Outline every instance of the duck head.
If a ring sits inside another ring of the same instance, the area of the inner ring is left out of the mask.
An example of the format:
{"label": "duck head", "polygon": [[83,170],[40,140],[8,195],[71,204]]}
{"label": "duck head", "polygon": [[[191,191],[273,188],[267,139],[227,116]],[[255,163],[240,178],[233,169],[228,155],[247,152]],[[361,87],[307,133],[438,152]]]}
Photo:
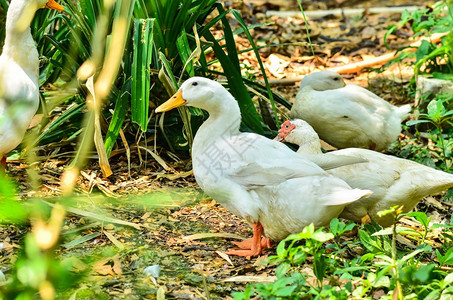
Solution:
{"label": "duck head", "polygon": [[215,81],[201,77],[192,77],[183,83],[177,93],[176,93],[168,100],[157,108],[155,109],[156,113],[168,111],[172,109],[183,105],[196,107],[211,112],[219,110],[227,98],[232,98],[232,97],[221,84]]}
{"label": "duck head", "polygon": [[299,146],[312,144],[316,144],[315,147],[320,148],[319,137],[312,127],[305,121],[300,119],[294,119],[286,121],[282,124],[277,136],[275,139],[282,142],[288,142]]}
{"label": "duck head", "polygon": [[15,38],[10,35],[24,32],[29,26],[33,18],[36,11],[42,8],[47,8],[52,9],[63,12],[64,8],[54,0],[12,0],[8,9],[7,16],[6,28],[7,32],[12,30],[15,32],[9,34],[8,38]]}
{"label": "duck head", "polygon": [[346,85],[342,76],[337,73],[333,71],[325,70],[327,71],[315,72],[310,74],[304,77],[300,86],[301,90],[304,87],[309,86],[313,89],[317,91],[322,91],[341,88]]}

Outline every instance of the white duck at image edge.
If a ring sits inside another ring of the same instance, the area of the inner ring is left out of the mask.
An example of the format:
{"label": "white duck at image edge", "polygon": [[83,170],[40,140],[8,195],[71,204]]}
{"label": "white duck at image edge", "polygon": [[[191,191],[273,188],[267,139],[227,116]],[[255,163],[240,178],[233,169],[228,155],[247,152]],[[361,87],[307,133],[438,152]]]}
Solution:
{"label": "white duck at image edge", "polygon": [[254,256],[262,253],[262,246],[270,244],[266,238],[261,239],[261,235],[278,242],[291,234],[301,232],[304,227],[313,223],[316,227],[328,224],[332,218],[339,216],[345,205],[371,194],[369,190],[352,189],[342,180],[327,174],[322,168],[292,151],[285,145],[254,133],[240,133],[241,116],[238,103],[228,91],[216,81],[199,77],[193,77],[183,83],[178,92],[166,102],[157,108],[155,112],[163,112],[182,105],[192,106],[206,110],[210,117],[203,123],[196,133],[192,147],[192,157],[193,171],[197,182],[204,191],[232,213],[245,219],[248,223],[253,224],[254,233],[253,238],[237,244],[243,250],[230,250],[228,254],[244,256]]}
{"label": "white duck at image edge", "polygon": [[[366,189],[373,191],[372,195],[347,205],[340,216],[359,223],[367,215],[384,227],[392,225],[394,221],[390,215],[379,217],[378,212],[394,206],[404,205],[403,212],[410,212],[422,198],[429,195],[434,195],[453,187],[453,175],[418,163],[413,161],[392,156],[366,149],[354,148],[348,148],[328,153],[333,155],[354,156],[367,160],[368,162],[344,166],[326,171],[330,174],[344,180],[353,188]],[[297,153],[302,155],[317,153],[321,153],[321,146],[318,135],[308,123],[302,120],[297,119],[284,122],[279,132],[279,139],[299,146]]]}
{"label": "white duck at image edge", "polygon": [[410,104],[399,107],[393,105],[364,88],[353,84],[346,84],[341,76],[335,72],[327,70],[320,72],[315,72],[303,78],[290,113],[290,117],[305,120],[313,127],[322,140],[338,148],[358,147],[380,151],[385,149],[392,143],[396,141],[401,131],[401,123],[408,115],[411,109]]}
{"label": "white duck at image edge", "polygon": [[28,16],[30,21],[36,10],[46,7],[52,9],[62,11],[64,8],[53,0],[12,0],[7,11],[5,40],[0,60],[0,151],[1,167],[6,168],[6,155],[20,144],[31,121],[39,106],[39,88],[38,84],[39,58],[29,25],[24,18]]}

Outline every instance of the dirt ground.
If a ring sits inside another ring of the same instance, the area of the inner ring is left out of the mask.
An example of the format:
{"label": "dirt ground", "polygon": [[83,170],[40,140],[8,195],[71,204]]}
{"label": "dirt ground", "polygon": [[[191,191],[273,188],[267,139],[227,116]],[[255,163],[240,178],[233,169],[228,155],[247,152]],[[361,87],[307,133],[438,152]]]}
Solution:
{"label": "dirt ground", "polygon": [[[166,170],[149,156],[146,164],[141,164],[136,152],[132,152],[130,172],[125,154],[116,155],[111,162],[113,175],[107,179],[103,178],[95,160],[84,170],[77,183],[76,192],[78,196],[67,200],[71,208],[63,230],[63,247],[59,251],[60,257],[76,259],[77,270],[91,270],[77,291],[68,292],[63,298],[72,296],[76,299],[159,299],[163,292],[168,299],[230,299],[233,291],[243,290],[247,282],[264,282],[273,280],[273,267],[261,264],[270,255],[275,254],[275,247],[266,251],[266,255],[253,259],[229,257],[223,253],[233,246],[231,242],[252,236],[250,226],[224,209],[199,189],[191,172],[190,160],[183,157],[175,161],[164,150],[160,153],[171,169]],[[287,45],[262,48],[260,53],[271,79],[278,81],[272,87],[291,102],[297,92],[299,82],[287,84],[283,80],[308,74],[314,70],[337,66],[381,55],[390,51],[382,43],[388,25],[400,21],[400,13],[366,14],[362,16],[328,16],[309,20],[310,37],[314,47],[315,57],[308,46],[293,43],[308,41],[305,26],[301,15],[285,18],[265,15],[270,10],[278,10],[282,1],[266,1],[272,3],[256,5],[234,1],[223,1],[228,5],[241,10],[248,23],[272,23],[252,30],[258,45],[288,43]],[[61,193],[60,177],[69,160],[62,157],[45,159],[34,168],[38,176],[38,191],[31,186],[25,163],[21,161],[8,162],[8,175],[15,180],[24,200],[42,196],[49,202],[55,202]],[[411,75],[410,69],[394,66],[382,73],[363,72],[358,75],[345,75],[347,80],[369,88],[385,99],[397,104],[409,103],[413,100],[405,88]],[[5,226],[1,225],[0,236],[4,248],[0,250],[0,268],[6,275],[9,271],[22,238],[28,227]],[[308,1],[308,10],[356,7],[369,7],[393,5],[424,5],[416,1],[367,1],[331,0],[327,1]],[[418,205],[421,210],[429,209],[436,218],[443,220],[452,213],[452,206],[431,198]],[[389,37],[390,48],[394,49],[410,43],[411,29],[405,26]],[[261,79],[254,54],[248,51],[240,57],[245,70]],[[153,277],[145,274],[144,268],[158,264],[161,273]],[[242,35],[236,39],[240,49],[250,48],[249,41]],[[364,249],[353,248],[346,254],[353,258]],[[293,0],[292,6],[285,5],[281,10],[298,10]],[[95,211],[95,216],[86,213]]]}

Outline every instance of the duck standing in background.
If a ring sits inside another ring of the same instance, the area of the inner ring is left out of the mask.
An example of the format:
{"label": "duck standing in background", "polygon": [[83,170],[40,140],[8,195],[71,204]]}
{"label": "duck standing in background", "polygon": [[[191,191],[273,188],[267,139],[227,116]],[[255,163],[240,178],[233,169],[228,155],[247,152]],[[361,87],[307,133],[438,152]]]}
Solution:
{"label": "duck standing in background", "polygon": [[38,82],[39,70],[39,56],[31,32],[29,24],[24,24],[25,19],[30,19],[38,9],[46,7],[60,11],[65,9],[53,0],[12,0],[8,9],[6,23],[6,32],[5,41],[0,59],[0,167],[4,169],[6,165],[7,154],[20,144],[29,125],[39,106],[39,86]]}
{"label": "duck standing in background", "polygon": [[[384,227],[389,226],[393,224],[392,216],[388,215],[379,218],[378,212],[394,206],[404,205],[403,212],[410,212],[423,197],[436,194],[453,187],[453,175],[418,163],[413,161],[383,154],[372,150],[356,148],[349,148],[340,150],[327,152],[332,155],[353,156],[367,160],[368,162],[348,165],[326,171],[332,175],[342,179],[354,188],[371,190],[374,194],[347,205],[340,216],[360,223],[367,215]],[[298,119],[283,122],[278,135],[279,140],[295,144],[299,146],[297,153],[304,155],[308,154],[321,153],[321,146],[318,135],[308,123]]]}
{"label": "duck standing in background", "polygon": [[315,130],[322,140],[338,148],[359,147],[379,151],[384,150],[392,143],[396,141],[401,131],[401,123],[408,115],[411,109],[410,104],[399,107],[394,106],[366,89],[353,84],[346,85],[343,79],[338,73],[329,70],[312,73],[304,77],[289,116],[294,119],[302,119],[308,122]]}
{"label": "duck standing in background", "polygon": [[298,233],[306,226],[312,223],[316,226],[322,226],[328,224],[332,218],[338,216],[346,205],[370,194],[369,190],[352,189],[343,181],[328,174],[316,164],[291,151],[287,146],[254,133],[240,133],[241,116],[238,103],[224,87],[215,81],[199,77],[193,77],[183,83],[178,92],[169,100],[157,108],[155,112],[164,112],[182,105],[192,106],[206,110],[210,117],[203,123],[196,133],[192,147],[192,157],[193,171],[197,182],[204,191],[235,215],[242,217],[253,226],[254,233],[253,238],[237,244],[242,250],[230,250],[228,254],[243,256],[256,256],[262,252],[262,246],[270,244],[266,238],[261,239],[261,234],[274,241],[280,241],[292,233]]}

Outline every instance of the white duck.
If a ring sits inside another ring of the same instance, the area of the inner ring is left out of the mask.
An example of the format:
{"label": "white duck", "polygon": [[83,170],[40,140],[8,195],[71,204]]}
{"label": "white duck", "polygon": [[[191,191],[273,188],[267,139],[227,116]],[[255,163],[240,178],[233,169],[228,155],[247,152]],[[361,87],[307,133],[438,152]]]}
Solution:
{"label": "white duck", "polygon": [[6,35],[2,53],[0,57],[0,162],[1,167],[5,168],[7,154],[20,144],[29,125],[39,105],[39,88],[38,83],[39,61],[38,52],[31,34],[29,22],[37,9],[45,7],[61,11],[64,8],[53,0],[12,0],[8,9],[6,21]]}
{"label": "white duck", "polygon": [[410,111],[410,104],[398,107],[392,105],[366,89],[356,85],[350,84],[346,85],[343,79],[338,73],[329,70],[312,73],[304,77],[290,113],[291,118],[298,118],[307,121],[315,130],[323,140],[338,148],[357,147],[380,151],[385,149],[396,140],[401,130],[401,121],[405,119]]}
{"label": "white duck", "polygon": [[163,112],[182,105],[192,106],[203,109],[209,113],[209,117],[198,130],[193,141],[192,152],[193,171],[198,184],[208,194],[233,213],[244,218],[248,222],[253,224],[254,234],[252,239],[237,244],[245,250],[230,250],[229,254],[244,256],[253,256],[261,253],[262,246],[266,240],[261,241],[261,234],[275,241],[282,240],[290,234],[299,232],[307,225],[314,223],[316,227],[328,224],[331,219],[339,215],[345,205],[370,194],[368,190],[351,189],[344,181],[329,175],[318,166],[292,151],[283,144],[253,133],[241,133],[239,129],[241,118],[238,104],[231,94],[219,83],[205,78],[193,77],[183,83],[178,92],[169,100],[157,108],[155,112]]}
{"label": "white duck", "polygon": [[[453,175],[412,161],[395,157],[370,150],[357,148],[349,148],[330,152],[328,154],[354,156],[365,159],[369,162],[340,167],[328,171],[328,173],[344,180],[353,188],[368,189],[373,191],[372,195],[368,197],[347,205],[340,216],[359,223],[367,214],[374,220],[384,227],[394,224],[391,216],[378,217],[377,213],[390,207],[404,205],[403,212],[409,212],[423,197],[439,193],[453,186]],[[279,132],[279,139],[299,146],[298,153],[303,155],[317,153],[321,153],[321,146],[318,135],[308,123],[299,119],[284,122]]]}

